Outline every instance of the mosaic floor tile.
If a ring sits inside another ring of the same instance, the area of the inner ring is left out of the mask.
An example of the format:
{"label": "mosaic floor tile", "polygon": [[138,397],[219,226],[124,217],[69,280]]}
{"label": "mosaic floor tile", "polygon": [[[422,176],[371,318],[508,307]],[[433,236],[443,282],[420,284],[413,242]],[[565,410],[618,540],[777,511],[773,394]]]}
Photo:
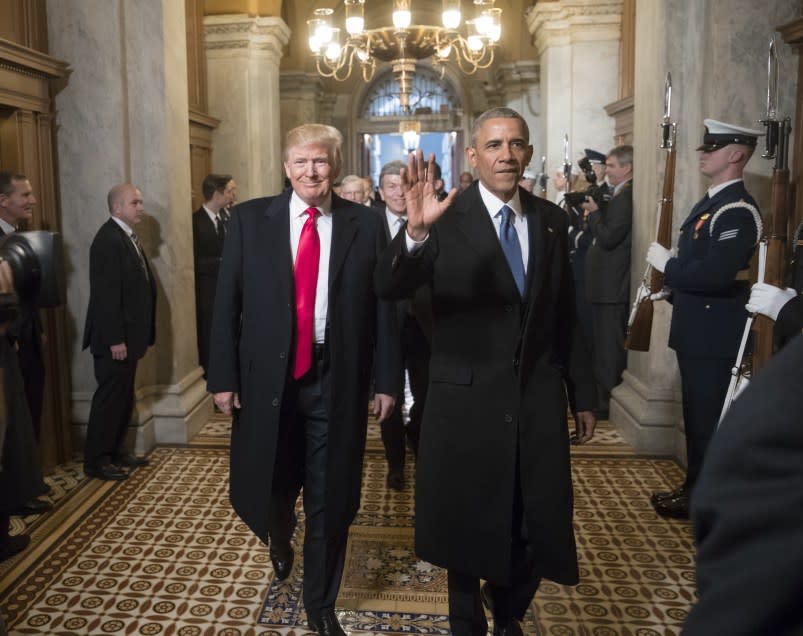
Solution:
{"label": "mosaic floor tile", "polygon": [[[189,447],[162,447],[151,453],[151,466],[136,470],[126,482],[115,483],[84,479],[78,463],[66,466],[53,476],[55,511],[39,517],[13,520],[15,530],[32,532],[33,544],[21,557],[0,564],[0,604],[11,634],[119,634],[304,636],[310,634],[301,598],[302,566],[300,554],[292,574],[284,583],[275,580],[267,549],[232,512],[227,499],[229,418],[215,416]],[[582,584],[571,588],[544,581],[522,625],[525,633],[555,636],[616,634],[642,636],[677,634],[694,597],[693,547],[689,524],[657,517],[648,503],[649,493],[679,482],[683,472],[670,460],[637,457],[608,422],[601,422],[593,444],[572,448],[575,491],[575,522]],[[413,551],[414,463],[410,457],[405,470],[407,488],[400,492],[385,489],[386,466],[378,428],[371,423],[364,466],[362,502],[349,538],[346,568],[337,605],[338,616],[348,633],[399,636],[403,634],[448,635],[446,572],[416,558]],[[303,544],[302,514],[294,544]]]}

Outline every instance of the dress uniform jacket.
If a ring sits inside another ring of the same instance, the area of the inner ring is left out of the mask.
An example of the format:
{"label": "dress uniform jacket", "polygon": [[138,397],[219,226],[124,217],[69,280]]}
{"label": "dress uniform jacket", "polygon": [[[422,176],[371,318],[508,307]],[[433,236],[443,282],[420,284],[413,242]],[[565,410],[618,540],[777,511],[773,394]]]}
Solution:
{"label": "dress uniform jacket", "polygon": [[[250,200],[235,207],[228,226],[215,301],[207,387],[212,392],[238,392],[243,407],[234,414],[231,439],[230,495],[233,508],[259,538],[267,544],[269,537],[269,507],[277,452],[282,452],[278,441],[287,379],[292,370],[295,324],[293,263],[290,241],[289,207],[292,188],[277,196]],[[367,428],[369,381],[374,370],[377,393],[393,394],[398,388],[401,371],[398,334],[393,303],[377,301],[371,278],[378,258],[386,244],[381,218],[375,211],[332,195],[332,227],[326,336],[330,381],[326,398],[328,419],[325,507],[328,537],[346,532],[359,507],[363,457]]]}
{"label": "dress uniform jacket", "polygon": [[560,208],[519,188],[523,211],[528,220],[530,254],[523,299],[519,292],[476,182],[461,194],[431,228],[426,244],[412,256],[407,252],[404,233],[399,233],[383,255],[375,275],[379,296],[393,300],[411,296],[420,285],[430,283],[432,297],[433,330],[429,388],[424,412],[417,465],[415,546],[418,555],[436,565],[505,585],[510,579],[512,520],[517,475],[537,574],[567,584],[577,583],[578,573],[572,522],[572,497],[566,400],[562,373],[569,368],[577,387],[577,409],[592,410],[596,399],[591,372],[576,322],[572,277],[568,257],[566,213]]}
{"label": "dress uniform jacket", "polygon": [[673,310],[668,345],[680,354],[691,357],[724,358],[735,358],[747,317],[744,306],[749,296],[749,283],[745,280],[736,280],[738,271],[747,269],[759,237],[755,216],[745,207],[736,207],[716,214],[724,205],[743,201],[757,208],[755,201],[746,190],[743,182],[739,181],[728,186],[710,198],[706,197],[695,206],[680,228],[677,257],[668,261],[665,272],[665,284],[672,289]]}

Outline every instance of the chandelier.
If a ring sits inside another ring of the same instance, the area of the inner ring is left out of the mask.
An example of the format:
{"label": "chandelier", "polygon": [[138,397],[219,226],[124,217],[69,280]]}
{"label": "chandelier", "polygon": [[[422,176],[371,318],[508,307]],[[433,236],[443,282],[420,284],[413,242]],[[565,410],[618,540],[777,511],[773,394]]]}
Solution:
{"label": "chandelier", "polygon": [[349,78],[355,65],[359,65],[363,81],[368,82],[373,78],[378,62],[389,62],[399,86],[400,103],[403,109],[408,109],[413,75],[417,61],[430,58],[433,66],[443,77],[444,64],[453,59],[463,73],[472,74],[478,70],[488,68],[493,62],[495,48],[501,38],[501,9],[493,7],[495,0],[473,0],[476,10],[476,17],[465,21],[465,36],[460,31],[462,19],[461,0],[443,0],[442,26],[418,25],[412,23],[411,0],[393,0],[392,25],[365,30],[364,11],[365,0],[345,0],[345,42],[343,42],[341,29],[332,25],[333,8],[318,8],[307,22],[309,31],[309,47],[316,61],[316,69],[321,76],[341,81]]}

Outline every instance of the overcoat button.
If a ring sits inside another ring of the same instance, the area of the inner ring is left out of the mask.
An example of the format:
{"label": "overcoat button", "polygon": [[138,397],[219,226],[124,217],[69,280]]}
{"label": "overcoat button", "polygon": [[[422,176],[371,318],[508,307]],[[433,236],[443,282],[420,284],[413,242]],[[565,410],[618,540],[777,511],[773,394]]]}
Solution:
{"label": "overcoat button", "polygon": [[505,422],[510,423],[514,420],[510,414],[506,414],[505,417]]}
{"label": "overcoat button", "polygon": [[278,398],[274,398],[272,401],[272,405],[273,407],[277,407],[279,406],[279,402]]}
{"label": "overcoat button", "polygon": [[513,308],[512,305],[507,304],[504,308],[507,313],[508,313],[512,312]]}
{"label": "overcoat button", "polygon": [[706,304],[708,305],[705,305],[705,309],[710,309],[710,305]]}
{"label": "overcoat button", "polygon": [[284,359],[286,358],[286,354],[285,352],[281,352],[279,355],[280,359]]}

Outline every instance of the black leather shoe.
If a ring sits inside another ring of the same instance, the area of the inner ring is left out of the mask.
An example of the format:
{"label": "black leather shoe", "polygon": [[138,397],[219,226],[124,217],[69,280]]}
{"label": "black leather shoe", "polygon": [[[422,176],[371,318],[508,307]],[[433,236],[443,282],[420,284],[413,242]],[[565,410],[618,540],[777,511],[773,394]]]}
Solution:
{"label": "black leather shoe", "polygon": [[149,460],[143,457],[137,457],[133,455],[122,455],[112,461],[115,466],[121,467],[134,468],[141,467],[149,465]]}
{"label": "black leather shoe", "polygon": [[52,510],[53,506],[51,503],[38,499],[33,499],[23,504],[20,508],[16,509],[12,512],[12,515],[17,516],[39,515]]}
{"label": "black leather shoe", "polygon": [[29,535],[25,534],[8,536],[0,542],[0,561],[5,560],[21,552],[27,548],[31,540]]}
{"label": "black leather shoe", "polygon": [[405,481],[403,472],[400,470],[389,470],[386,479],[386,484],[387,488],[398,491],[401,491],[405,489]]}
{"label": "black leather shoe", "polygon": [[272,547],[270,551],[270,556],[272,564],[277,580],[282,581],[289,577],[292,571],[294,560],[294,551],[289,544],[286,548],[278,549],[275,552]]}
{"label": "black leather shoe", "polygon": [[323,613],[319,618],[315,619],[308,617],[309,627],[320,636],[346,636],[345,632],[340,625],[335,614],[334,610],[330,610]]}
{"label": "black leather shoe", "polygon": [[89,477],[107,481],[121,481],[128,478],[128,474],[116,466],[110,464],[98,467],[84,467],[84,474]]}
{"label": "black leather shoe", "polygon": [[679,519],[689,519],[689,497],[684,493],[678,496],[666,498],[654,503],[653,506],[657,514],[663,517]]}
{"label": "black leather shoe", "polygon": [[483,605],[492,615],[494,619],[494,623],[493,636],[524,636],[521,627],[518,621],[514,619],[510,619],[504,622],[499,620],[494,613],[494,603],[490,588],[487,582],[482,585],[480,592],[480,597]]}
{"label": "black leather shoe", "polygon": [[656,492],[651,495],[650,500],[653,505],[654,505],[661,501],[687,495],[687,493],[685,485],[682,485],[672,491],[668,491]]}

